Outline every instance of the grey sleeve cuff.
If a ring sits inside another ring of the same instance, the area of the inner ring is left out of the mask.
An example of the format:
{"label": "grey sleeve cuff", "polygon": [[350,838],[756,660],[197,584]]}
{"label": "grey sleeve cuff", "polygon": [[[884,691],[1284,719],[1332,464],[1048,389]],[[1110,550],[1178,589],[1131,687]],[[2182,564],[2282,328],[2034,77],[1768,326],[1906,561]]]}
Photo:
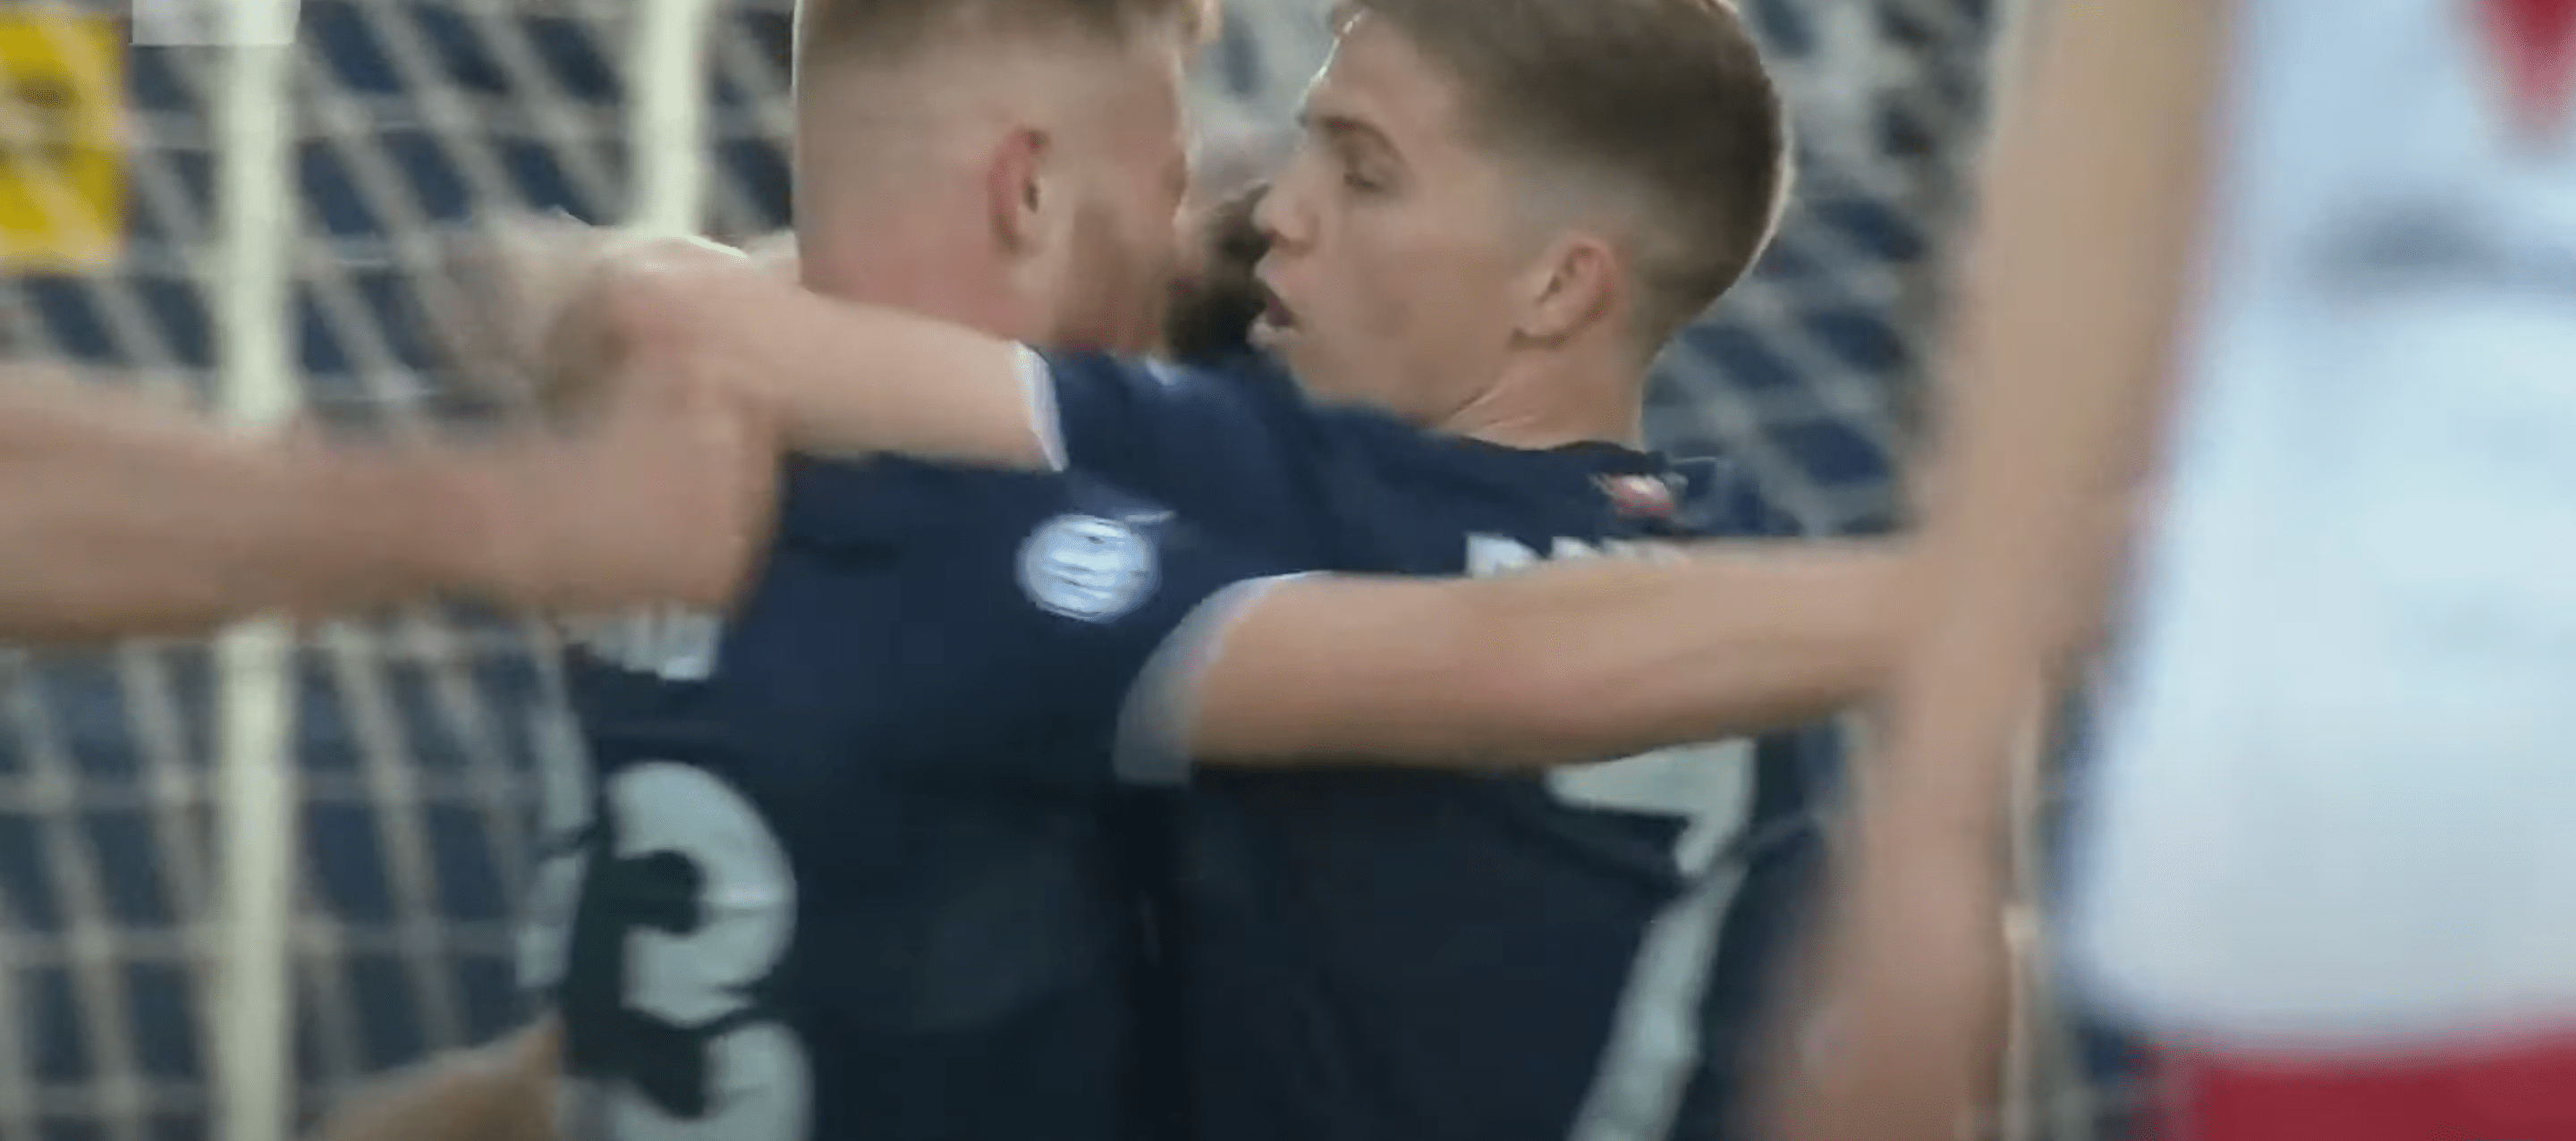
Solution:
{"label": "grey sleeve cuff", "polygon": [[1017,347],[1020,359],[1020,374],[1032,420],[1032,427],[1052,471],[1062,472],[1069,466],[1064,432],[1051,369],[1042,355],[1023,343]]}
{"label": "grey sleeve cuff", "polygon": [[1236,582],[1200,602],[1149,657],[1128,692],[1118,716],[1113,756],[1114,771],[1122,781],[1137,785],[1174,786],[1186,783],[1194,766],[1187,745],[1197,711],[1201,682],[1234,622],[1275,585],[1309,575],[1293,574]]}

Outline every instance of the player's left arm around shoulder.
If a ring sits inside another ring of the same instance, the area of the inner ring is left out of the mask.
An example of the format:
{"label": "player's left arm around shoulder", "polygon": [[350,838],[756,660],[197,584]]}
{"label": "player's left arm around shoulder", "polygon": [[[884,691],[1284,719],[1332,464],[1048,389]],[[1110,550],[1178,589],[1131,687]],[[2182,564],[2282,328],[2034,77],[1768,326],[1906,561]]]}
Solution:
{"label": "player's left arm around shoulder", "polygon": [[1277,582],[1238,612],[1199,666],[1188,745],[1202,763],[1224,766],[1366,762],[1505,769],[1579,763],[1801,723],[1860,699],[1879,683],[1900,633],[1899,584],[1908,564],[1902,546],[1893,542],[1699,543],[1690,557],[1660,562],[1609,560],[1551,564],[1500,578],[1441,581],[1319,576]]}
{"label": "player's left arm around shoulder", "polygon": [[966,327],[884,307],[850,303],[810,291],[769,265],[712,251],[702,244],[664,242],[622,246],[599,270],[559,327],[575,348],[554,358],[562,371],[662,371],[755,394],[777,413],[788,436],[801,449],[830,454],[902,453],[930,458],[1038,469],[1058,466],[1041,364],[1028,348]]}

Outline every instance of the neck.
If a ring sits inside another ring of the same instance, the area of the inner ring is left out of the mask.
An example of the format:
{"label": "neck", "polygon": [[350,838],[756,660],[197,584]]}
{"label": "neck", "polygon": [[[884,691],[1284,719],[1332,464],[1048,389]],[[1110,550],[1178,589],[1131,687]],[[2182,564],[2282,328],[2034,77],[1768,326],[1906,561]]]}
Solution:
{"label": "neck", "polygon": [[899,309],[955,323],[1004,338],[1027,339],[1034,333],[1032,317],[1011,293],[978,269],[982,264],[941,226],[930,223],[931,210],[889,210],[879,216],[904,218],[916,225],[846,224],[847,220],[812,216],[799,222],[798,238],[802,285],[816,292],[848,301]]}
{"label": "neck", "polygon": [[1619,362],[1550,362],[1519,362],[1508,366],[1497,382],[1433,427],[1438,430],[1512,448],[1543,449],[1583,442],[1606,442],[1642,448],[1644,440],[1642,420],[1643,370]]}

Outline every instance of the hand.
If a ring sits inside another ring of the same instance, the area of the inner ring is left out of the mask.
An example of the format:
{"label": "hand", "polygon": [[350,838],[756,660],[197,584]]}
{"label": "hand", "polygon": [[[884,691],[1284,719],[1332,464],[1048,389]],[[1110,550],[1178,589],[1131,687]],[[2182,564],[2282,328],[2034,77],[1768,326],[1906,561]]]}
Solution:
{"label": "hand", "polygon": [[457,328],[457,357],[473,382],[522,399],[553,415],[584,411],[600,398],[599,387],[614,378],[638,331],[611,302],[620,286],[640,274],[665,273],[676,267],[743,263],[742,253],[703,239],[661,236],[582,223],[558,212],[550,215],[511,215],[491,222],[459,252],[456,274],[471,317]]}
{"label": "hand", "polygon": [[592,227],[560,214],[513,214],[486,220],[449,250],[449,266],[458,304],[451,320],[440,324],[456,365],[471,389],[529,404],[539,404],[544,352],[552,329],[570,308],[614,232]]}
{"label": "hand", "polygon": [[764,405],[726,386],[685,375],[637,370],[612,385],[598,414],[569,433],[517,452],[486,492],[507,499],[483,513],[491,521],[490,571],[500,596],[566,612],[623,606],[644,598],[706,607],[726,604],[756,565],[770,535],[781,443],[774,419]]}

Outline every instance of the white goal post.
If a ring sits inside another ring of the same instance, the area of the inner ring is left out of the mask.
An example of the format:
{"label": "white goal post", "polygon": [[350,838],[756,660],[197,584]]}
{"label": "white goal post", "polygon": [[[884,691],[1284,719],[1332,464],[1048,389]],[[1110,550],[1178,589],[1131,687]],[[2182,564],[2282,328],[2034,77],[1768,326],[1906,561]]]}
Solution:
{"label": "white goal post", "polygon": [[[217,1003],[213,1024],[217,1141],[279,1141],[296,1131],[291,988],[296,872],[295,690],[291,675],[295,631],[278,620],[257,620],[226,629],[218,638],[217,752],[221,899]],[[224,8],[224,79],[217,113],[219,242],[217,415],[247,431],[275,430],[296,415],[301,389],[293,348],[292,269],[299,233],[294,181],[293,36],[298,0],[232,0]],[[629,152],[634,172],[628,225],[656,232],[695,235],[702,224],[707,182],[705,50],[713,0],[636,0],[629,65]]]}

